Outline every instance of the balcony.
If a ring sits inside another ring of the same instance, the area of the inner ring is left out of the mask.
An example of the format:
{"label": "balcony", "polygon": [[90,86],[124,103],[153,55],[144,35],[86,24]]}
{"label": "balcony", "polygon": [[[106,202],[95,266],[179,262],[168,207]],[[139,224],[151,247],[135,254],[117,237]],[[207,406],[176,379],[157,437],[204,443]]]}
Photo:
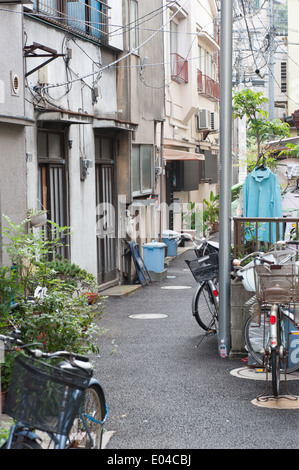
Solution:
{"label": "balcony", "polygon": [[179,83],[188,83],[188,61],[186,60],[178,54],[176,53],[172,53],[171,56],[171,80],[176,82]]}
{"label": "balcony", "polygon": [[84,37],[93,39],[102,44],[107,44],[109,16],[108,17],[109,8],[104,1],[96,0],[35,0],[32,17],[36,13],[49,23],[55,24],[67,31],[71,31]]}
{"label": "balcony", "polygon": [[[294,234],[295,240],[299,240],[299,218],[284,217],[282,218],[257,218],[235,217],[233,218],[234,226],[234,257],[237,258],[243,257],[247,254],[246,249],[250,252],[258,251],[261,247],[261,244],[265,243],[269,246],[271,246],[271,240],[275,239],[278,240],[287,238],[286,233],[290,230],[290,225],[294,227]],[[268,242],[261,242],[260,239],[262,233],[268,233]],[[286,230],[287,225],[288,223],[288,230]]]}
{"label": "balcony", "polygon": [[198,93],[212,100],[213,101],[220,101],[220,84],[212,79],[206,75],[204,75],[198,68],[197,73],[197,87]]}

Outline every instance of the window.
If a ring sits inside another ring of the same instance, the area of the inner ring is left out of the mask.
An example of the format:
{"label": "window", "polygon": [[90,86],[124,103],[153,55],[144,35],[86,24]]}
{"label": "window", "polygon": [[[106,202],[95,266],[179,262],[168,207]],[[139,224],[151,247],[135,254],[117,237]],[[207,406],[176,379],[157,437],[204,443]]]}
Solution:
{"label": "window", "polygon": [[171,21],[170,24],[170,53],[173,54],[178,53],[178,25],[173,21]]}
{"label": "window", "polygon": [[206,71],[205,64],[205,51],[199,44],[198,49],[198,67],[202,74],[205,74],[205,69]]}
{"label": "window", "polygon": [[136,1],[135,0],[131,0],[130,3],[130,49],[133,50],[137,48],[139,44],[138,35],[138,5]]}
{"label": "window", "polygon": [[138,145],[132,147],[132,183],[133,195],[136,196],[137,195],[148,194],[152,192],[152,175],[153,171],[152,164],[152,146],[148,145],[144,145],[136,146]]}
{"label": "window", "polygon": [[175,22],[171,21],[170,24],[170,53],[171,75],[171,79],[179,83],[188,83],[188,61],[178,54],[178,26]]}
{"label": "window", "polygon": [[286,93],[287,91],[287,63],[285,62],[281,62],[281,91],[282,93]]}
{"label": "window", "polygon": [[106,1],[98,0],[34,0],[34,10],[39,13],[39,16],[43,16],[49,22],[57,24],[64,29],[69,30],[73,30],[80,33],[85,36],[89,36],[102,42],[106,42],[108,30],[109,8],[106,3]]}
{"label": "window", "polygon": [[215,59],[215,52],[210,52],[203,47],[199,43],[198,48],[198,59],[197,82],[197,86],[198,92],[205,95],[214,101],[219,101],[220,97],[220,86],[217,80],[218,78],[218,69],[217,62]]}

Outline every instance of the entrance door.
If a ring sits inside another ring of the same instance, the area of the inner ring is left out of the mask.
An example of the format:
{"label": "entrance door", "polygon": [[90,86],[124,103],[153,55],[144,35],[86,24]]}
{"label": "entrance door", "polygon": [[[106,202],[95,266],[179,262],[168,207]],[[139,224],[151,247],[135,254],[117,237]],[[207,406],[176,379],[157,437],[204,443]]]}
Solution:
{"label": "entrance door", "polygon": [[[48,130],[40,130],[38,133],[38,157],[39,179],[39,200],[42,208],[46,209],[48,213],[48,218],[62,227],[67,226],[67,199],[65,162],[64,145],[64,132]],[[62,246],[57,250],[59,255],[65,258],[69,258],[69,251],[68,247],[69,241],[65,236],[60,242]],[[48,238],[51,232],[48,229]]]}
{"label": "entrance door", "polygon": [[114,177],[113,144],[113,139],[109,137],[99,136],[95,136],[96,158],[95,172],[96,176],[96,189],[97,221],[97,251],[98,281],[100,284],[114,280],[117,276],[116,263],[116,247],[117,219],[115,210]]}

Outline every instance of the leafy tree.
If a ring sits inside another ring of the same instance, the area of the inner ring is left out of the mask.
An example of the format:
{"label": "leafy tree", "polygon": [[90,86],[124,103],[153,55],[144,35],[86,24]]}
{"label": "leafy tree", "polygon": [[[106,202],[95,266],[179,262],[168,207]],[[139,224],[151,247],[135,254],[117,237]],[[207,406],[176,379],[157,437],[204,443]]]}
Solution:
{"label": "leafy tree", "polygon": [[248,133],[256,138],[257,148],[257,152],[255,166],[258,166],[262,157],[264,158],[270,153],[270,149],[266,145],[269,140],[276,138],[285,138],[290,136],[289,127],[288,123],[283,123],[279,118],[272,121],[267,120],[268,115],[263,106],[269,101],[263,94],[262,92],[256,92],[248,88],[234,93],[233,97],[233,119],[239,118],[241,119],[246,115]]}

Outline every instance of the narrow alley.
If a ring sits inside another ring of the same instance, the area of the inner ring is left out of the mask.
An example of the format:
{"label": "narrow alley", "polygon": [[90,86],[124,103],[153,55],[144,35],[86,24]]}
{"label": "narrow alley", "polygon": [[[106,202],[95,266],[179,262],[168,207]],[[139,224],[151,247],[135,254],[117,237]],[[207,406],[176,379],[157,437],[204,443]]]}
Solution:
{"label": "narrow alley", "polygon": [[[191,300],[196,284],[184,260],[195,258],[192,249],[176,258],[168,268],[167,277],[164,281],[141,288],[128,297],[108,297],[106,313],[101,322],[102,327],[108,330],[100,339],[101,351],[96,367],[96,372],[104,388],[111,415],[106,425],[107,449],[298,449],[298,409],[269,409],[254,405],[252,401],[265,390],[265,380],[253,380],[232,375],[231,372],[244,367],[244,363],[239,359],[221,359],[217,352],[218,345],[216,336],[206,338],[197,349],[201,331],[191,313]],[[289,385],[289,389],[294,395],[299,394],[299,383],[294,376]],[[150,315],[157,314],[162,316],[155,318],[145,318],[146,314]],[[142,313],[144,318],[131,318]]]}

